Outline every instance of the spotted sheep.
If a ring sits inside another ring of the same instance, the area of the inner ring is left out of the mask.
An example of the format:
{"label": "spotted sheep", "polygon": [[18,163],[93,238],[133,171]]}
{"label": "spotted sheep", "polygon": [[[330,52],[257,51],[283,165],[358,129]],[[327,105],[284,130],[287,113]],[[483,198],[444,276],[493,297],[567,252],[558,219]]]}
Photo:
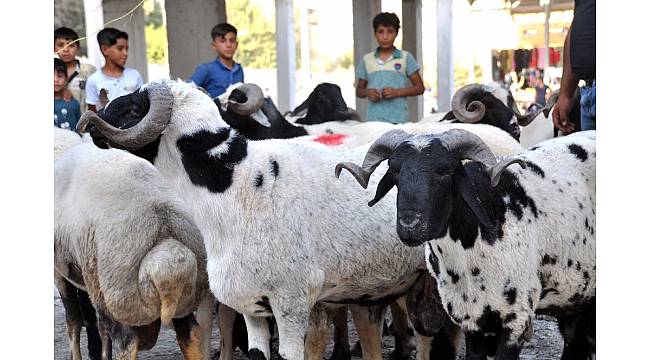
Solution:
{"label": "spotted sheep", "polygon": [[[214,99],[218,107],[223,120],[249,140],[280,139],[288,139],[308,136],[308,127],[291,124],[279,111],[270,97],[265,97],[260,88],[254,84],[237,83],[232,85],[221,95]],[[332,120],[358,119],[358,115],[345,104],[338,85],[323,83],[317,86],[303,103],[293,111],[297,114],[308,114],[303,118],[298,119],[297,123],[323,123],[325,118]],[[396,345],[392,355],[396,359],[407,359],[414,346],[413,331],[408,322],[408,316],[402,306],[402,302],[395,301],[390,304]],[[333,357],[350,358],[350,349],[347,317],[348,307],[343,305],[327,305],[337,309],[328,311],[334,324],[334,340]],[[343,134],[325,134],[326,135],[311,138],[315,141],[340,149],[339,145],[348,137]],[[264,176],[260,171],[255,177],[255,187],[261,187],[264,183]],[[359,324],[367,317],[353,316],[357,328],[371,326],[368,324]],[[376,333],[373,342],[380,345],[379,333]],[[235,339],[246,339],[246,334],[236,334]],[[249,102],[254,105],[242,110],[242,106]],[[220,305],[219,313],[229,310]],[[224,327],[239,327],[223,323]],[[277,161],[274,168],[277,172]],[[242,315],[238,314],[236,320]],[[359,334],[364,338],[364,333]]]}
{"label": "spotted sheep", "polygon": [[[557,316],[565,342],[563,359],[585,359],[595,352],[595,301],[596,279],[595,244],[595,186],[596,142],[595,131],[586,131],[546,141],[516,156],[499,161],[479,138],[464,131],[451,130],[443,134],[415,136],[398,131],[389,132],[376,141],[369,150],[361,167],[351,163],[338,164],[338,170],[347,169],[362,183],[382,161],[388,159],[389,169],[384,176],[371,203],[375,204],[394,186],[398,187],[396,229],[402,242],[410,247],[424,244],[427,269],[437,280],[441,299],[448,314],[465,332],[468,358],[485,358],[487,349],[496,348],[497,359],[516,359],[532,331],[532,318],[536,313]],[[507,168],[514,163],[520,164],[523,168]]]}
{"label": "spotted sheep", "polygon": [[[96,307],[100,319],[97,325],[101,334],[101,358],[111,358],[111,339],[118,352],[118,357],[135,358],[138,351],[150,349],[155,343],[161,323],[174,326],[185,359],[208,359],[212,318],[213,298],[209,291],[207,273],[205,269],[206,255],[200,231],[180,199],[150,163],[118,149],[103,150],[90,143],[83,143],[68,149],[54,161],[54,263],[55,281],[64,305],[72,358],[80,360],[79,337],[81,322],[89,313],[94,323]],[[99,358],[97,333],[89,342],[91,358]]]}
{"label": "spotted sheep", "polygon": [[[85,112],[77,126],[82,130],[91,122],[90,131],[98,145],[124,148],[149,160],[173,186],[187,204],[203,235],[208,258],[207,267],[211,290],[219,301],[244,314],[249,336],[249,357],[269,359],[269,330],[262,318],[275,315],[280,337],[279,354],[286,359],[302,359],[313,333],[308,331],[310,312],[320,302],[371,304],[401,296],[415,282],[422,259],[420,250],[402,246],[390,222],[396,215],[395,208],[386,203],[369,210],[362,198],[367,195],[350,188],[351,178],[336,181],[330,171],[339,161],[361,159],[368,147],[345,153],[335,152],[320,144],[292,142],[278,140],[249,141],[223,121],[214,102],[192,84],[163,80],[150,83],[134,93],[115,99],[98,114]],[[363,350],[370,357],[381,355],[370,352]]]}

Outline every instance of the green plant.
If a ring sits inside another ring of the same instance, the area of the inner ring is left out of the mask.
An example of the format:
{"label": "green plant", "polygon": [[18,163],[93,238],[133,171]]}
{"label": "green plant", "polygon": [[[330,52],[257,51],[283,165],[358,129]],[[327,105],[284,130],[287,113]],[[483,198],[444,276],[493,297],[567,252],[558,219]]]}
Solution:
{"label": "green plant", "polygon": [[168,63],[168,47],[166,29],[165,25],[156,27],[152,22],[145,27],[145,35],[147,46],[147,59],[148,63],[163,64]]}

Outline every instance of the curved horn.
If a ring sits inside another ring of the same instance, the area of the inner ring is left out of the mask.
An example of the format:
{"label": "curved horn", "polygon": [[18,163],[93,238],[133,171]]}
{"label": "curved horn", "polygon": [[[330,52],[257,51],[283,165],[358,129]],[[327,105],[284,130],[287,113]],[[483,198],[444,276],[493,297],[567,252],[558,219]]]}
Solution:
{"label": "curved horn", "polygon": [[459,129],[452,129],[443,133],[436,135],[450,152],[455,152],[460,156],[460,160],[468,159],[480,162],[487,166],[493,166],[497,163],[496,158],[486,144],[476,135],[468,131]]}
{"label": "curved horn", "polygon": [[147,85],[146,89],[148,93],[150,103],[150,107],[148,112],[140,122],[131,128],[125,129],[116,128],[102,119],[95,113],[91,111],[86,111],[81,117],[77,125],[77,129],[82,133],[86,127],[91,121],[102,134],[111,141],[129,149],[138,149],[143,147],[155,140],[162,132],[168,124],[171,118],[171,114],[173,103],[173,96],[168,86],[163,84],[155,83]]}
{"label": "curved horn", "polygon": [[512,156],[504,159],[498,162],[492,152],[482,140],[474,134],[465,130],[457,129],[453,129],[439,135],[438,137],[446,146],[450,152],[453,151],[460,153],[461,159],[471,159],[483,163],[486,167],[486,171],[490,178],[490,183],[492,187],[497,186],[501,175],[506,168],[512,164],[517,163],[524,168],[526,167],[525,160],[518,156]]}
{"label": "curved horn", "polygon": [[260,87],[255,84],[250,83],[246,83],[241,85],[238,89],[243,92],[246,96],[248,100],[244,103],[240,103],[233,101],[229,101],[230,106],[235,113],[246,116],[251,114],[259,110],[262,105],[264,100],[264,96],[263,92]]}
{"label": "curved horn", "polygon": [[363,188],[367,188],[370,176],[380,163],[391,155],[397,146],[403,142],[413,137],[413,135],[405,132],[402,130],[396,129],[385,133],[371,145],[364,159],[361,167],[351,162],[342,162],[337,164],[335,168],[335,176],[339,178],[342,169],[348,170],[355,178]]}
{"label": "curved horn", "polygon": [[511,156],[499,161],[495,166],[488,167],[487,171],[490,177],[490,183],[492,187],[496,187],[499,183],[502,172],[509,166],[516,163],[520,165],[522,168],[526,168],[526,163],[524,159],[520,157],[516,156]]}
{"label": "curved horn", "polygon": [[475,123],[480,121],[486,113],[486,107],[482,102],[477,100],[473,101],[468,104],[469,98],[471,94],[480,91],[485,91],[483,85],[477,84],[469,84],[458,90],[454,95],[452,101],[452,110],[457,119],[465,123]]}
{"label": "curved horn", "polygon": [[526,112],[523,116],[520,112],[518,107],[514,101],[512,105],[512,110],[514,113],[517,119],[519,126],[527,126],[547,107],[541,107],[537,109],[539,110],[532,112]]}

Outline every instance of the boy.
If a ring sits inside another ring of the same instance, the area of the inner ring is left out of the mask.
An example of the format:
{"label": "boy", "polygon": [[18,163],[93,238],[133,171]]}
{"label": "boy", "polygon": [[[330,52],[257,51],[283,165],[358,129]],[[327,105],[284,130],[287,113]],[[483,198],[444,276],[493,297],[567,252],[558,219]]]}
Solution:
{"label": "boy", "polygon": [[228,86],[235,83],[244,81],[243,69],[240,64],[235,62],[233,58],[238,46],[237,35],[237,29],[229,23],[222,23],[215,26],[211,32],[212,40],[211,44],[212,48],[217,54],[217,58],[211,62],[199,65],[189,80],[208,91],[212,98],[216,97],[224,93]]}
{"label": "boy", "polygon": [[126,94],[132,93],[143,85],[143,79],[137,70],[124,67],[128,57],[128,34],[117,29],[111,28],[106,28],[97,33],[97,38],[102,54],[105,59],[105,64],[101,71],[97,71],[89,77],[86,86],[86,102],[90,110],[97,111],[96,106],[99,102],[99,93],[101,89],[106,89],[109,101]]}
{"label": "boy", "polygon": [[408,121],[408,115],[406,97],[421,95],[424,91],[423,83],[419,73],[419,66],[410,53],[396,48],[393,44],[400,28],[400,22],[397,16],[393,13],[382,12],[373,18],[373,26],[375,37],[379,45],[376,50],[365,55],[357,68],[356,75],[358,79],[356,95],[361,98],[369,98],[366,121],[381,121],[395,123],[404,123]]}
{"label": "boy", "polygon": [[54,125],[60,128],[76,131],[76,126],[81,114],[79,102],[73,97],[69,100],[65,100],[63,95],[68,82],[67,67],[63,60],[54,57]]}
{"label": "boy", "polygon": [[[77,58],[77,53],[79,50],[79,42],[73,42],[79,39],[78,34],[72,29],[65,27],[60,27],[54,31],[54,51],[67,67],[68,88],[64,93],[64,99],[68,100],[73,97],[79,100],[81,112],[85,112],[87,108],[85,101],[85,87],[88,77],[96,71],[96,68],[92,65],[80,62]],[[73,44],[65,46],[72,42]]]}

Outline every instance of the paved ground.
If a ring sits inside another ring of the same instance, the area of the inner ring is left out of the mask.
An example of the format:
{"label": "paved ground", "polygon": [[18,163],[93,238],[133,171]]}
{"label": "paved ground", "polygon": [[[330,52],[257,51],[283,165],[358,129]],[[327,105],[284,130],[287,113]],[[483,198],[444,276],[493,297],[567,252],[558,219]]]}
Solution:
{"label": "paved ground", "polygon": [[[534,320],[534,336],[531,342],[526,345],[521,355],[521,360],[543,360],[560,359],[563,343],[555,322],[550,318]],[[175,334],[170,328],[162,327],[157,343],[152,350],[139,353],[139,359],[143,360],[156,359],[166,360],[177,359],[182,359],[180,351],[175,339]],[[59,298],[54,298],[55,327],[55,335],[54,340],[55,360],[69,360],[69,354],[67,338],[65,332],[65,315],[63,306]],[[215,323],[212,338],[213,359],[218,359],[217,351],[219,342],[219,334]],[[385,360],[389,356],[394,346],[392,337],[385,337],[383,350]],[[358,338],[351,320],[349,325],[350,333],[350,343],[354,344]],[[85,360],[87,355],[86,348],[86,336],[82,331],[82,350]],[[242,360],[247,358],[237,350],[233,359]],[[330,356],[332,349],[332,343],[328,347],[326,357]],[[361,357],[353,357],[353,360],[361,360]],[[277,341],[274,345],[277,353]]]}

